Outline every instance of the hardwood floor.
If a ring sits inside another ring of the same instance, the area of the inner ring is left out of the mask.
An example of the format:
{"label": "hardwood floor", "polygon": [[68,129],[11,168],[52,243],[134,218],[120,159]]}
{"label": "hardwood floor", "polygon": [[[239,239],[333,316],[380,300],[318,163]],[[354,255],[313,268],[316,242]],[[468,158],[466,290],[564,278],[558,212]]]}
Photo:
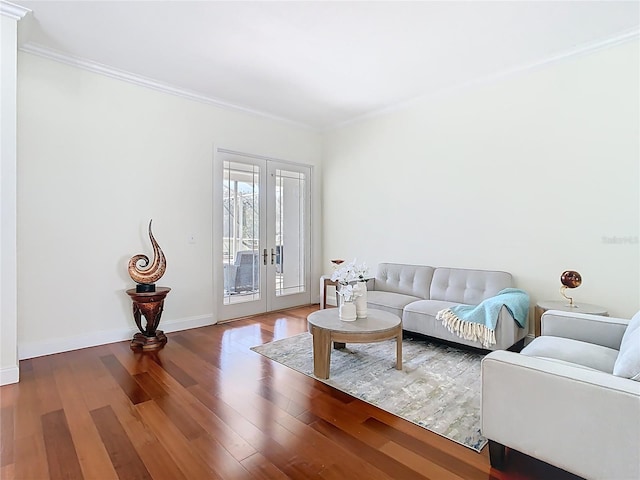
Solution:
{"label": "hardwood floor", "polygon": [[132,353],[128,341],[21,361],[21,383],[0,387],[0,442],[1,446],[0,479],[13,479],[233,479],[471,479],[522,480],[543,479],[573,479],[577,477],[512,451],[506,472],[490,469],[487,447],[480,454],[376,408],[250,351],[249,347],[303,332],[307,330],[306,316],[318,306],[309,306],[228,323],[168,334],[169,342],[157,355]]}

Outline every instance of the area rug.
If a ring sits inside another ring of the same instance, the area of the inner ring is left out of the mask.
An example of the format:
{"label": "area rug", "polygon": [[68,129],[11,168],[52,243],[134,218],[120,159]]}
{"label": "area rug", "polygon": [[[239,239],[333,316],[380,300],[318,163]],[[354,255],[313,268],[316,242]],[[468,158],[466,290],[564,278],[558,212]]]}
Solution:
{"label": "area rug", "polygon": [[336,350],[332,349],[329,380],[317,379],[313,374],[312,337],[308,332],[251,348],[256,352],[382,409],[467,447],[479,452],[487,442],[480,432],[480,365],[482,354],[420,339],[404,338],[403,343],[403,371],[395,369],[395,340],[368,344],[347,344],[346,349]]}

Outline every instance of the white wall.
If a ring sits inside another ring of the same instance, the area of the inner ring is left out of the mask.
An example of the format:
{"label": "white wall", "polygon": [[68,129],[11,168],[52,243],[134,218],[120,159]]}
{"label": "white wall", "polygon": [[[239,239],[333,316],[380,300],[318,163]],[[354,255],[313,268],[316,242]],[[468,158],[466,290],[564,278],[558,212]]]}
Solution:
{"label": "white wall", "polygon": [[329,258],[357,258],[374,266],[382,261],[503,270],[513,273],[517,286],[530,292],[533,304],[540,299],[559,299],[559,276],[565,268],[580,271],[584,284],[572,292],[576,301],[606,306],[611,315],[629,317],[640,308],[639,201],[639,41],[634,41],[461,90],[336,129],[326,135],[323,183],[323,264],[329,271]]}
{"label": "white wall", "polygon": [[[173,288],[167,298],[160,328],[167,331],[214,322],[212,252],[212,163],[214,146],[318,166],[322,144],[319,134],[278,121],[200,103],[137,86],[22,52],[18,58],[18,343],[21,358],[128,338],[135,328],[131,314],[131,302],[124,290],[135,285],[127,274],[127,260],[136,253],[152,254],[146,228],[152,217],[154,235],[167,257],[167,272],[158,284]],[[196,243],[187,242],[193,233]]]}

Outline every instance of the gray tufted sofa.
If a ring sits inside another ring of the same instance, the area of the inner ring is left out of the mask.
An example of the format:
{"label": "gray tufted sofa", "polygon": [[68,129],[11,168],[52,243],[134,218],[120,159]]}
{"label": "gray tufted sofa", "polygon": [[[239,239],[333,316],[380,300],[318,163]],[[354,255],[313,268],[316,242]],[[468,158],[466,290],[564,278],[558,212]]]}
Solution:
{"label": "gray tufted sofa", "polygon": [[[416,333],[474,347],[483,348],[480,343],[464,339],[451,332],[435,318],[438,311],[457,304],[476,305],[485,299],[494,296],[503,289],[514,286],[512,276],[507,272],[438,267],[389,263],[383,263],[378,266],[375,278],[368,282],[367,302],[368,308],[384,310],[395,314],[402,318],[404,331]],[[496,329],[496,343],[488,349],[492,350],[507,349],[525,337],[527,332],[514,321],[507,309],[502,307]]]}

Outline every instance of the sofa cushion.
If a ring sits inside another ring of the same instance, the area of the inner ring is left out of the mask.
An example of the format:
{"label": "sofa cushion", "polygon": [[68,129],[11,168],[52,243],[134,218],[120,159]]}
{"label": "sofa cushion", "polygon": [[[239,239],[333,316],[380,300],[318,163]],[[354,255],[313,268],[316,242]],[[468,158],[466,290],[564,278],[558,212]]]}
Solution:
{"label": "sofa cushion", "polygon": [[372,290],[367,292],[367,308],[384,310],[394,314],[402,318],[403,313],[403,308],[408,304],[420,299],[419,297],[383,291],[378,291]]}
{"label": "sofa cushion", "polygon": [[373,290],[376,291],[384,291],[417,297],[420,299],[428,299],[434,268],[426,266],[386,263],[380,263],[377,269]]}
{"label": "sofa cushion", "polygon": [[472,305],[476,305],[488,298],[496,295],[502,290],[513,286],[512,275],[506,272],[450,268],[435,268],[428,298],[432,299]]}
{"label": "sofa cushion", "polygon": [[618,356],[618,351],[604,346],[593,344],[572,339],[544,335],[536,338],[519,353],[524,355],[562,361],[571,363],[608,373],[612,373],[614,368],[615,361]]}
{"label": "sofa cushion", "polygon": [[405,311],[409,313],[418,313],[423,315],[427,315],[431,316],[435,318],[438,312],[438,311],[449,308],[453,306],[460,305],[460,303],[447,301],[437,300],[420,300],[409,304],[405,306]]}
{"label": "sofa cushion", "polygon": [[640,381],[640,310],[632,318],[626,329],[622,339],[619,353],[614,365],[613,374],[620,377],[629,378],[636,381]]}
{"label": "sofa cushion", "polygon": [[455,305],[460,305],[456,303],[436,300],[419,300],[407,305],[404,309],[402,316],[403,330],[416,333],[437,337],[446,340],[450,340],[457,341],[454,339],[463,340],[452,334],[442,326],[442,322],[435,319],[437,312]]}

